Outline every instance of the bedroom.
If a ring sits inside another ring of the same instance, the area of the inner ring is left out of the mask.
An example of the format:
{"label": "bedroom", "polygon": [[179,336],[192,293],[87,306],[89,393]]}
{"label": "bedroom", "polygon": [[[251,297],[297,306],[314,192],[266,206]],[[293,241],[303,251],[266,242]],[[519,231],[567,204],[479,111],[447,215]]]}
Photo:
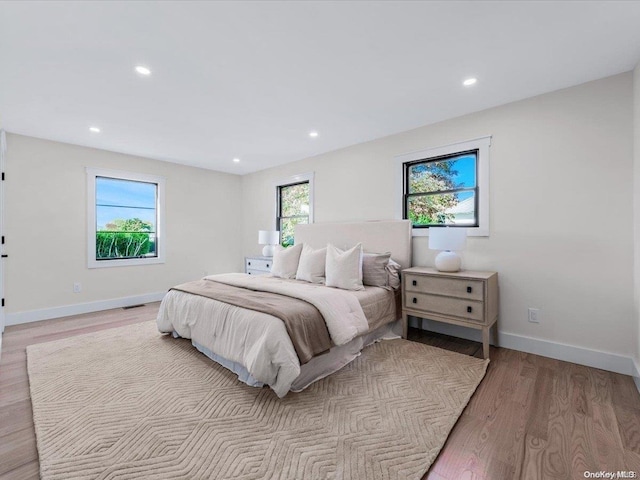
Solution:
{"label": "bedroom", "polygon": [[[33,468],[33,448],[11,450],[26,438],[10,429],[11,404],[24,402],[29,390],[23,354],[9,350],[9,334],[34,322],[85,313],[98,322],[97,311],[159,301],[169,287],[210,274],[244,271],[244,257],[260,254],[257,231],[274,228],[275,185],[297,175],[314,172],[313,211],[314,223],[395,219],[399,185],[394,181],[397,156],[490,135],[490,236],[469,238],[462,256],[464,269],[497,271],[500,278],[499,346],[625,375],[640,383],[640,243],[640,39],[635,27],[640,14],[637,1],[543,4],[435,4],[315,4],[292,12],[283,4],[229,6],[202,15],[170,5],[92,7],[88,3],[60,10],[41,4],[0,3],[1,43],[0,125],[7,133],[3,212],[5,326],[0,363],[2,383],[2,455],[27,458],[13,468]],[[159,265],[87,269],[87,166],[160,176],[166,179],[167,262]],[[428,60],[447,73],[422,87],[431,70],[409,63],[415,50],[399,55],[398,44],[432,38],[415,34],[408,28],[431,16],[430,28],[460,16],[471,32],[491,32],[454,66],[446,59],[470,44],[453,42],[444,55],[432,51]],[[435,256],[425,237],[413,237],[413,265],[432,266]],[[215,19],[221,48],[198,53],[196,40],[206,38]],[[478,341],[477,333],[432,322],[426,329]],[[166,58],[155,47],[165,29],[187,32],[191,26],[194,40],[174,38],[164,42]],[[228,18],[240,14],[245,22],[238,46],[223,39],[234,38]],[[627,425],[637,425],[638,402],[623,405]],[[334,37],[310,28],[314,15],[334,28]],[[232,91],[237,83],[239,109],[233,110],[218,91]],[[270,40],[250,57],[255,65],[239,62],[258,38]],[[637,436],[630,428],[625,452],[640,458]],[[292,115],[279,126],[268,119],[286,105]],[[147,62],[153,74],[143,79],[132,70],[138,62]],[[422,74],[422,82],[400,83],[406,71]],[[308,70],[285,68],[286,52]],[[527,309],[540,308],[539,324],[527,321]],[[148,37],[135,30],[150,14]],[[355,54],[362,54],[360,72],[350,68]],[[120,25],[122,40],[108,35],[112,25]],[[206,122],[218,102],[228,108]],[[343,76],[354,75],[350,88],[340,88]],[[475,75],[478,83],[466,89],[461,81]],[[281,29],[275,33],[261,23],[264,17]],[[369,88],[356,82],[373,75],[376,79]],[[219,69],[231,65],[238,73],[220,75]],[[535,33],[544,29],[547,43],[539,44]],[[283,59],[266,54],[284,48]],[[283,32],[298,36],[292,47]],[[50,341],[59,338],[53,320]],[[218,131],[232,140],[219,144]],[[19,374],[8,365],[22,361]],[[489,466],[475,465],[477,476]],[[510,464],[511,459],[498,458],[497,464]]]}

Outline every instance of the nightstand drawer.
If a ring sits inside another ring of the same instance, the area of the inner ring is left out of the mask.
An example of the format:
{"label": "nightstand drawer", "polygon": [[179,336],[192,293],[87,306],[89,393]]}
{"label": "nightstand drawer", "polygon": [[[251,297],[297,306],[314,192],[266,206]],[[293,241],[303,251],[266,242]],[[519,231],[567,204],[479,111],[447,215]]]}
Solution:
{"label": "nightstand drawer", "polygon": [[451,278],[435,277],[420,275],[405,274],[404,282],[406,291],[450,296],[467,299],[482,301],[484,298],[484,282],[475,280]]}
{"label": "nightstand drawer", "polygon": [[479,323],[484,323],[484,303],[479,301],[469,300],[412,292],[406,292],[404,306],[406,309],[423,311],[427,317],[429,312],[450,316],[453,316]]}
{"label": "nightstand drawer", "polygon": [[261,275],[266,275],[270,274],[270,271],[261,270],[251,269],[247,269],[246,272],[247,274],[252,275],[258,276]]}
{"label": "nightstand drawer", "polygon": [[245,263],[245,271],[249,272],[251,270],[259,270],[263,272],[270,272],[272,265],[272,260],[255,258],[246,258]]}

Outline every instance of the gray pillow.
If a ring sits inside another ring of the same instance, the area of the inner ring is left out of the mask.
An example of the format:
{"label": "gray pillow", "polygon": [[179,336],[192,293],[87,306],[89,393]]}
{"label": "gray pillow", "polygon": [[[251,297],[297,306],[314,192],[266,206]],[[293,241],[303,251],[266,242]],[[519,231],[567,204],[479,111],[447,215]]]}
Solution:
{"label": "gray pillow", "polygon": [[385,268],[387,272],[388,278],[388,286],[395,290],[401,287],[401,270],[402,269],[401,265],[396,262],[391,258]]}
{"label": "gray pillow", "polygon": [[363,258],[363,285],[383,287],[389,286],[388,273],[386,269],[390,259],[391,253],[389,252],[380,254],[368,253],[364,253]]}

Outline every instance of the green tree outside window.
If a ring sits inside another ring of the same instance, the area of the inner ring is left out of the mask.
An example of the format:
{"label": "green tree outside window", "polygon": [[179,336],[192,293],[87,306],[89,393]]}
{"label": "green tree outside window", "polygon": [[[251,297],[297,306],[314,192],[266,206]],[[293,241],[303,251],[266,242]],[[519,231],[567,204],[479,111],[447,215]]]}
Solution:
{"label": "green tree outside window", "polygon": [[278,186],[278,206],[277,227],[280,232],[281,238],[281,245],[285,247],[294,245],[294,232],[296,224],[305,224],[309,223],[310,200],[310,191],[309,182],[303,182],[294,184]]}

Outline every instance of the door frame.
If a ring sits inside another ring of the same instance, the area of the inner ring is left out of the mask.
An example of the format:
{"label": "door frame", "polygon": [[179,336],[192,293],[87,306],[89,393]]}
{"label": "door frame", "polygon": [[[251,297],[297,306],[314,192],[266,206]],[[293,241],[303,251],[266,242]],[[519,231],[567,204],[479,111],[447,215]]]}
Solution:
{"label": "door frame", "polygon": [[[0,254],[5,254],[5,240],[4,224],[5,202],[5,163],[7,150],[6,133],[4,130],[0,130],[0,170],[2,177],[0,180],[0,235],[2,239],[0,243]],[[0,260],[0,297],[4,304],[5,280],[5,259],[3,256]],[[1,350],[2,334],[5,328],[5,309],[4,305],[0,305],[0,348]]]}

